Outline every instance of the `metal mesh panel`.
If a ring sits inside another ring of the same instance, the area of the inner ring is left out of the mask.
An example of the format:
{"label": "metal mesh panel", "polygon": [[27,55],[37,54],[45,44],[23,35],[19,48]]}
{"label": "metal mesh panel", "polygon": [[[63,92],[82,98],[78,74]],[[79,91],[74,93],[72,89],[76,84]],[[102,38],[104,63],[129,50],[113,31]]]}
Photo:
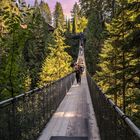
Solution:
{"label": "metal mesh panel", "polygon": [[87,74],[87,78],[90,92],[96,116],[97,122],[99,127],[101,138],[103,140],[139,140],[140,138],[140,131],[122,111],[113,103],[111,99],[107,98],[102,92],[90,76],[91,75]]}
{"label": "metal mesh panel", "polygon": [[35,140],[38,136],[40,132],[44,127],[55,111],[67,92],[70,88],[74,80],[74,73],[73,73],[55,82],[43,87],[44,88],[38,88],[26,93],[7,100],[2,102],[0,102],[0,139],[3,140]]}

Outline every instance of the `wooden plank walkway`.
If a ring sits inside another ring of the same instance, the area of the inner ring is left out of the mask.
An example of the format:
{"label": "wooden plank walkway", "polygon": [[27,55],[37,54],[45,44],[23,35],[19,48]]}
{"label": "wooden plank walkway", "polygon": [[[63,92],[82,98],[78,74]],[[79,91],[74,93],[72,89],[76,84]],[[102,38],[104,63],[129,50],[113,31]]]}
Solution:
{"label": "wooden plank walkway", "polygon": [[[88,86],[87,82],[86,73],[84,72],[82,76],[81,83],[81,85],[77,85],[76,80],[68,92],[51,119],[43,131],[38,139],[39,140],[88,140],[100,140],[99,130],[97,124],[94,111],[92,104]],[[85,60],[84,53],[79,51],[79,53],[77,61],[82,60],[83,60],[84,65],[85,67]]]}
{"label": "wooden plank walkway", "polygon": [[83,73],[81,85],[77,85],[76,82],[76,80],[65,97],[49,122],[46,126],[46,127],[43,131],[38,139],[39,140],[51,140],[49,139],[53,136],[71,136],[69,137],[76,136],[77,138],[80,137],[87,137],[91,140],[100,140],[99,132],[96,121],[93,108],[92,107],[89,91],[87,83],[86,75],[84,74]]}

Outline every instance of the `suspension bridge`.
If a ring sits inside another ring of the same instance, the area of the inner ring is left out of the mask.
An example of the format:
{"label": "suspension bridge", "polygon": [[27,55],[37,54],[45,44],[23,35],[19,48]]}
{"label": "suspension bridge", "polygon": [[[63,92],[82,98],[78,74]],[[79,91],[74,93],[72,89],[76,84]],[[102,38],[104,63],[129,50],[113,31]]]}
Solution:
{"label": "suspension bridge", "polygon": [[[3,140],[140,140],[140,129],[136,127],[134,123],[115,105],[111,99],[107,98],[96,84],[92,78],[85,68],[85,70],[82,76],[81,85],[77,85],[74,72],[52,83],[47,84],[44,86],[30,91],[22,94],[13,98],[0,102],[0,139]],[[84,53],[79,53],[78,59],[83,59],[84,65],[85,65],[84,57]]]}

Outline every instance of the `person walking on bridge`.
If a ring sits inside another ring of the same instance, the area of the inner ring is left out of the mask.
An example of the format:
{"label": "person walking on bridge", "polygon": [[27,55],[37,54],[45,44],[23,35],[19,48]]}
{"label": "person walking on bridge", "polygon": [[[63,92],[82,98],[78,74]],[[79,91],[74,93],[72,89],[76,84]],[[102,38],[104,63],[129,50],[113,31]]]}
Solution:
{"label": "person walking on bridge", "polygon": [[83,47],[81,45],[79,48],[80,55],[82,56],[83,54]]}
{"label": "person walking on bridge", "polygon": [[75,67],[76,78],[77,84],[81,84],[81,78],[82,70],[80,66],[81,65],[76,64]]}

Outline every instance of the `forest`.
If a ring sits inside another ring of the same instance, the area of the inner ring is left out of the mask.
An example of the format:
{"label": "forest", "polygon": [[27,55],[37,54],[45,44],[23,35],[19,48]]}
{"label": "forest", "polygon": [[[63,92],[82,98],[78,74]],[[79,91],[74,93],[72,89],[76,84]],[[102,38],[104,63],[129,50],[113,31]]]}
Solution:
{"label": "forest", "polygon": [[140,50],[140,0],[79,0],[79,2],[74,4],[71,14],[71,18],[66,18],[64,15],[63,8],[60,2],[57,2],[53,14],[51,11],[47,2],[41,1],[40,3],[36,0],[33,6],[28,5],[22,0],[1,0],[0,3],[0,101],[10,98],[30,90],[44,85],[47,83],[58,80],[73,71],[72,64],[76,61],[78,50],[79,41],[70,37],[74,34],[84,33],[86,39],[84,46],[87,69],[90,74],[104,93],[116,103],[123,111],[126,114],[134,121],[136,125],[140,127]]}
{"label": "forest", "polygon": [[[42,86],[47,83],[54,81],[66,75],[72,71],[71,64],[76,59],[78,52],[78,47],[79,42],[77,41],[74,42],[72,38],[69,40],[65,38],[71,35],[69,34],[81,32],[86,26],[87,20],[79,15],[76,17],[77,11],[79,7],[77,3],[74,6],[71,12],[73,21],[70,21],[70,19],[65,19],[63,11],[61,4],[57,1],[55,8],[54,13],[51,13],[50,9],[47,3],[42,1],[40,3],[36,0],[33,7],[20,0],[19,1],[9,0],[3,0],[0,4],[2,15],[1,13],[0,20],[0,30],[1,28],[0,37],[0,75],[0,101],[8,98],[13,97],[24,92],[36,88],[34,87]],[[79,18],[78,22],[77,24],[74,18]],[[80,25],[79,30],[76,24]]]}
{"label": "forest", "polygon": [[98,0],[100,1],[94,0],[80,0],[80,4],[84,14],[88,19],[87,29],[85,33],[86,35],[86,41],[85,50],[86,62],[88,70],[93,77],[93,78],[104,93],[115,102],[115,104],[119,106],[123,111],[125,113],[140,127],[140,67],[140,0]]}

